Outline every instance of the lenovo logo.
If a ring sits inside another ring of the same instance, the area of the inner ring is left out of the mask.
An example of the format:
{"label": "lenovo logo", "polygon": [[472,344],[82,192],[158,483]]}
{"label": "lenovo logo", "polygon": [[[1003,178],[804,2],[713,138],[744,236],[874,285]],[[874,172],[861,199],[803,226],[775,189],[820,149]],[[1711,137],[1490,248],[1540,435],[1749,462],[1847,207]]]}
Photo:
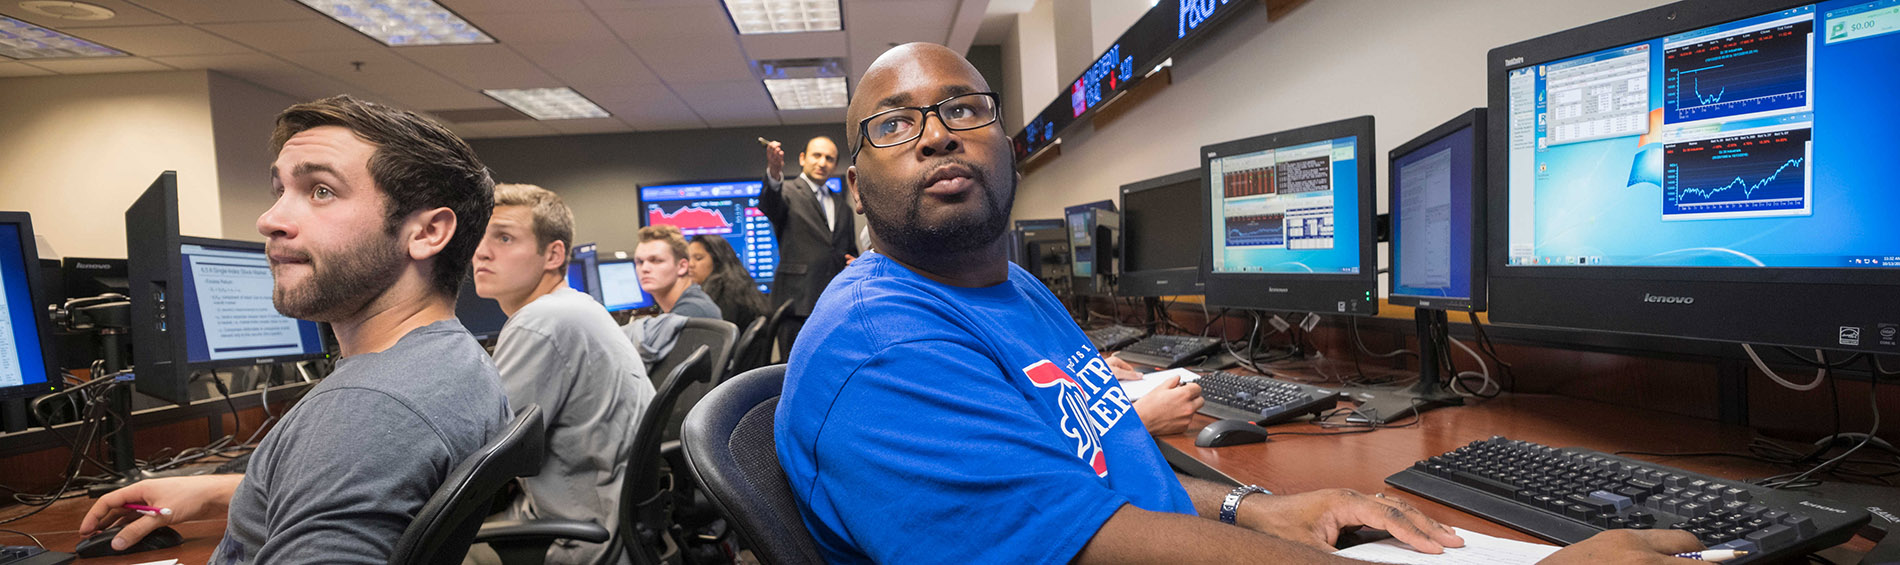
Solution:
{"label": "lenovo logo", "polygon": [[1291,291],[1287,288],[1273,287],[1268,287],[1267,291],[1270,293],[1287,293]]}
{"label": "lenovo logo", "polygon": [[75,262],[75,268],[83,270],[105,270],[111,268],[110,264],[97,263]]}
{"label": "lenovo logo", "polygon": [[1522,64],[1525,60],[1522,56],[1516,57],[1507,58],[1504,62],[1505,66],[1513,66]]}
{"label": "lenovo logo", "polygon": [[1643,301],[1647,303],[1657,303],[1680,304],[1688,305],[1694,303],[1695,298],[1690,296],[1658,296],[1645,293]]}

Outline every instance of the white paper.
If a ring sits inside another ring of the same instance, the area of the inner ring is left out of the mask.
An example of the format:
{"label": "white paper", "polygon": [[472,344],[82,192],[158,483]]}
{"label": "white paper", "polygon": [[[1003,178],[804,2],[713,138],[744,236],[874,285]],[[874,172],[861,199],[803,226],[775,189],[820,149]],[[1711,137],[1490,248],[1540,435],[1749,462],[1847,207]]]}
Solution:
{"label": "white paper", "polygon": [[1181,384],[1189,383],[1199,379],[1199,375],[1185,368],[1177,368],[1144,374],[1141,380],[1131,380],[1119,381],[1130,400],[1137,400],[1163,383],[1170,378],[1177,376],[1181,377]]}
{"label": "white paper", "polygon": [[1466,542],[1462,548],[1447,548],[1443,554],[1428,554],[1419,552],[1394,538],[1363,544],[1335,552],[1339,556],[1372,562],[1409,565],[1459,564],[1464,565],[1506,565],[1531,564],[1543,560],[1560,548],[1556,546],[1525,542],[1495,537],[1463,529],[1456,529],[1456,533]]}
{"label": "white paper", "polygon": [[137,564],[138,565],[178,565],[178,559],[167,559],[163,560],[150,562]]}

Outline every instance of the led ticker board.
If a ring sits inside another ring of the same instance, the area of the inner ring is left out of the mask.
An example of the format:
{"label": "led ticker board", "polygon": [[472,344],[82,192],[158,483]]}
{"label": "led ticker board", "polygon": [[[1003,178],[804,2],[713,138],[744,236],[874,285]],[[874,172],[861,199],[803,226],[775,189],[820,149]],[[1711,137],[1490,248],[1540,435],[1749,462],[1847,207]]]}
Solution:
{"label": "led ticker board", "polygon": [[1249,2],[1230,0],[1163,0],[1157,4],[1124,33],[1080,76],[1069,83],[1067,97],[1055,101],[1027,122],[1024,129],[1011,137],[1018,162],[1050,145],[1066,128],[1141,80],[1176,51]]}

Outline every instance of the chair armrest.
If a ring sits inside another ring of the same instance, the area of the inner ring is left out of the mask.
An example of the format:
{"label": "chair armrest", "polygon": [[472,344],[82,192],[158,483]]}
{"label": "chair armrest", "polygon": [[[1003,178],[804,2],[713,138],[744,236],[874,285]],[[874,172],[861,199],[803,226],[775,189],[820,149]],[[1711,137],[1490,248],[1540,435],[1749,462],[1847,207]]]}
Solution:
{"label": "chair armrest", "polygon": [[475,538],[474,543],[510,543],[567,539],[591,543],[604,543],[611,537],[609,531],[599,524],[589,521],[550,519],[539,519],[524,521],[497,521],[483,523]]}

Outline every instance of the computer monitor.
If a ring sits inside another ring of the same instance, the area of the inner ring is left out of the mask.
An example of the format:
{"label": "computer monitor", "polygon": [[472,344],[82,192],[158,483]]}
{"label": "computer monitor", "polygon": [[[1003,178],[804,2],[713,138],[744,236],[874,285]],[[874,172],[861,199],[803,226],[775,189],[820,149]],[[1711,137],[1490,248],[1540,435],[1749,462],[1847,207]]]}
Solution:
{"label": "computer monitor", "polygon": [[1064,213],[1064,226],[1068,231],[1070,247],[1074,254],[1071,263],[1071,275],[1079,279],[1092,277],[1097,274],[1096,264],[1101,263],[1097,259],[1095,246],[1098,211],[1106,210],[1112,212],[1116,206],[1111,199],[1074,206],[1066,207]]}
{"label": "computer monitor", "polygon": [[1389,152],[1388,180],[1391,226],[1390,303],[1425,309],[1460,311],[1484,311],[1487,297],[1484,270],[1486,110],[1481,107],[1464,113]]}
{"label": "computer monitor", "polygon": [[273,277],[263,243],[180,236],[179,256],[182,278],[177,303],[184,311],[185,360],[193,370],[294,361],[321,357],[325,354],[317,322],[293,319],[279,313],[273,303]]}
{"label": "computer monitor", "polygon": [[1201,235],[1208,221],[1202,213],[1199,192],[1202,186],[1201,172],[1198,168],[1171,174],[1121,186],[1121,224],[1120,271],[1117,282],[1117,295],[1133,297],[1151,297],[1201,294],[1204,288],[1200,272],[1206,245]]}
{"label": "computer monitor", "polygon": [[60,277],[66,298],[84,298],[109,293],[128,293],[127,259],[72,257],[65,257],[60,266]]}
{"label": "computer monitor", "polygon": [[1209,306],[1364,315],[1377,314],[1376,254],[1374,236],[1373,117],[1365,116],[1202,147],[1203,210],[1210,222],[1203,232],[1210,243],[1205,275],[1205,298]]}
{"label": "computer monitor", "polygon": [[509,318],[496,300],[479,296],[472,277],[464,277],[457,296],[456,309],[456,316],[465,328],[479,341],[486,342],[497,337]]}
{"label": "computer monitor", "polygon": [[272,304],[272,276],[262,243],[179,236],[176,173],[168,171],[160,175],[125,212],[135,381],[137,391],[168,402],[187,403],[191,400],[187,386],[193,370],[320,358],[326,355],[317,323],[282,317]]}
{"label": "computer monitor", "polygon": [[1025,270],[1045,283],[1054,287],[1069,279],[1071,275],[1068,231],[1059,221],[1056,225],[1045,227],[1016,230],[1016,237],[1023,249],[1020,264]]}
{"label": "computer monitor", "polygon": [[[593,243],[576,244],[569,266],[569,285],[577,290],[587,293],[598,302],[604,302],[601,293],[598,266],[597,245]],[[579,278],[575,278],[578,272]]]}
{"label": "computer monitor", "polygon": [[[675,225],[688,238],[703,234],[719,235],[727,239],[744,263],[762,293],[770,293],[779,256],[778,245],[772,224],[758,207],[762,185],[759,179],[707,181],[641,186],[640,193],[645,212],[641,217],[641,225]],[[842,179],[830,178],[824,183],[831,193],[842,193]],[[836,219],[842,222],[852,221],[847,217]]]}
{"label": "computer monitor", "polygon": [[611,312],[615,312],[645,308],[654,305],[653,299],[640,285],[636,261],[632,259],[601,260],[598,265],[600,285],[604,306]]}
{"label": "computer monitor", "polygon": [[1900,200],[1890,148],[1900,141],[1900,78],[1884,70],[1900,57],[1900,34],[1894,34],[1890,1],[1689,0],[1494,49],[1489,55],[1489,107],[1501,115],[1490,121],[1490,312],[1496,322],[1790,346],[1890,353],[1900,351],[1900,303],[1890,299],[1900,288]]}
{"label": "computer monitor", "polygon": [[39,306],[43,300],[42,273],[29,214],[23,212],[0,212],[0,318],[4,318],[4,325],[0,325],[0,400],[42,395],[59,390],[58,370],[53,352],[46,310]]}

